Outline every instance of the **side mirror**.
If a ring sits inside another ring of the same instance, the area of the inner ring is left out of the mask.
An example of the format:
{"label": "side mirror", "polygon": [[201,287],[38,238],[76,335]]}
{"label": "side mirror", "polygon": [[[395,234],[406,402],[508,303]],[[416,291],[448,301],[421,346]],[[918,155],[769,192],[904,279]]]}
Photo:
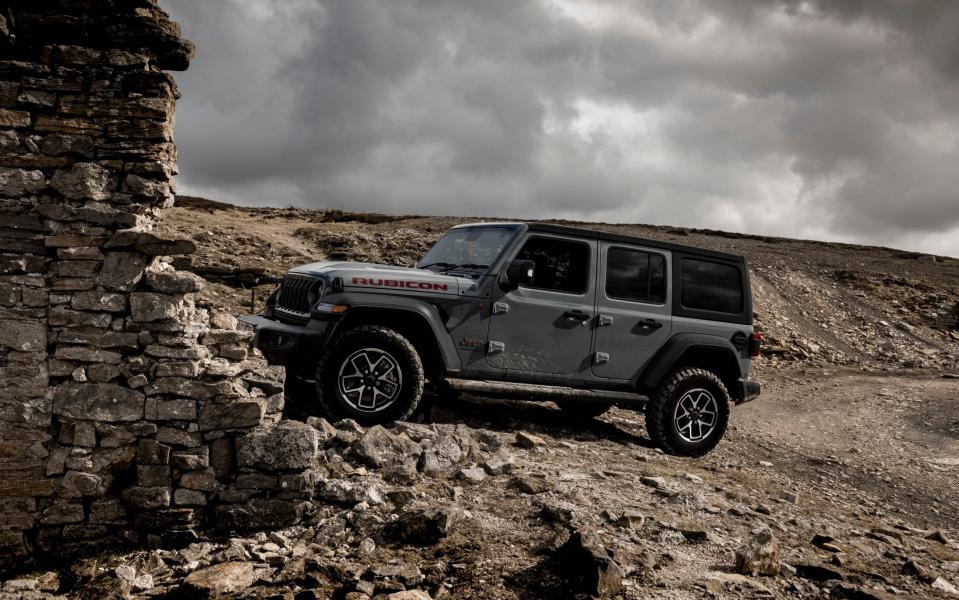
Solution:
{"label": "side mirror", "polygon": [[535,262],[530,260],[514,259],[508,266],[506,270],[506,277],[503,285],[508,289],[516,289],[521,285],[533,283],[534,278],[535,266]]}

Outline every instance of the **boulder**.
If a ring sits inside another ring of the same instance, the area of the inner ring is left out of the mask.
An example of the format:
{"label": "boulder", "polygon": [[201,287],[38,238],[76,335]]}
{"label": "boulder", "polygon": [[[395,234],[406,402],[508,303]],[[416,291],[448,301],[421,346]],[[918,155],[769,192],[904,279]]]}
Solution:
{"label": "boulder", "polygon": [[762,575],[775,576],[780,573],[780,566],[778,541],[768,528],[757,533],[752,540],[738,549],[735,554],[735,568],[738,573],[749,575]]}
{"label": "boulder", "polygon": [[265,410],[262,402],[255,401],[243,401],[226,404],[214,404],[206,406],[200,410],[198,423],[200,431],[206,431],[224,429],[244,429],[254,427],[261,423]]}
{"label": "boulder", "polygon": [[616,596],[622,590],[622,570],[604,545],[596,532],[588,530],[574,530],[569,539],[557,552],[557,559],[561,571],[570,583],[571,591],[582,593],[595,598],[606,598]]}
{"label": "boulder", "polygon": [[138,292],[130,295],[131,314],[134,321],[141,322],[148,322],[174,319],[180,314],[184,307],[183,300],[176,296],[146,292]]}
{"label": "boulder", "polygon": [[230,561],[221,563],[195,571],[186,577],[183,582],[186,587],[209,596],[216,596],[236,594],[252,586],[254,582],[254,574],[253,563],[238,561]]}
{"label": "boulder", "polygon": [[0,168],[0,196],[14,198],[20,197],[26,195],[38,193],[46,187],[46,179],[41,171],[28,171],[19,169],[5,168]]}
{"label": "boulder", "polygon": [[403,462],[410,456],[418,455],[421,451],[420,445],[412,441],[404,434],[396,435],[391,433],[381,426],[377,425],[367,430],[351,448],[352,455],[362,463],[374,468],[381,468],[388,465]]}
{"label": "boulder", "polygon": [[121,291],[128,291],[134,288],[142,277],[148,261],[143,254],[135,252],[110,252],[106,255],[97,281],[106,288]]}
{"label": "boulder", "polygon": [[388,538],[395,542],[421,546],[431,545],[448,536],[454,525],[464,517],[462,511],[454,507],[443,507],[441,508],[413,509],[401,513],[398,518],[387,526],[385,533]]}
{"label": "boulder", "polygon": [[153,291],[166,294],[182,294],[202,291],[206,281],[192,273],[184,271],[179,271],[171,269],[165,270],[149,270],[146,274],[146,280],[147,284]]}
{"label": "boulder", "polygon": [[54,391],[53,413],[68,418],[111,422],[136,421],[143,418],[145,398],[141,392],[114,384],[106,383],[71,383],[58,386]]}
{"label": "boulder", "polygon": [[271,426],[261,426],[238,441],[237,459],[239,467],[282,471],[286,470],[305,469],[312,466],[317,457],[319,435],[314,428],[302,422],[286,420]]}
{"label": "boulder", "polygon": [[68,170],[60,170],[56,171],[51,181],[51,186],[67,198],[73,200],[92,200],[101,201],[110,198],[114,190],[115,184],[111,172],[95,163],[76,163]]}

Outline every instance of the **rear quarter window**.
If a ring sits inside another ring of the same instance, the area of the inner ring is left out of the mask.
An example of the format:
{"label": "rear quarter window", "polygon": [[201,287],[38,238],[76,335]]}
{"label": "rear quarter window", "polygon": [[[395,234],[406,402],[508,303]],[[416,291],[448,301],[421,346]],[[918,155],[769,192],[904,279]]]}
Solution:
{"label": "rear quarter window", "polygon": [[736,266],[701,259],[685,258],[681,262],[681,303],[684,308],[732,314],[740,314],[744,308],[742,274]]}

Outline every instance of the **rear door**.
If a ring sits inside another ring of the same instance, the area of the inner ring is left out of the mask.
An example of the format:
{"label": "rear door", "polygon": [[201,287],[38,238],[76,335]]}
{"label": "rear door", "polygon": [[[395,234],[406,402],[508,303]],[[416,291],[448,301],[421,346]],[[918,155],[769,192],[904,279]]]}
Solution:
{"label": "rear door", "polygon": [[670,305],[670,267],[671,257],[669,252],[610,242],[600,243],[596,327],[593,341],[592,372],[595,376],[615,380],[629,380],[645,365],[669,338],[672,325]]}
{"label": "rear door", "polygon": [[488,366],[533,375],[576,375],[589,376],[589,356],[592,337],[592,323],[595,316],[595,272],[597,245],[596,240],[580,240],[542,233],[531,233],[510,259],[533,260],[536,264],[533,283],[505,292],[498,287],[494,290],[486,357]]}

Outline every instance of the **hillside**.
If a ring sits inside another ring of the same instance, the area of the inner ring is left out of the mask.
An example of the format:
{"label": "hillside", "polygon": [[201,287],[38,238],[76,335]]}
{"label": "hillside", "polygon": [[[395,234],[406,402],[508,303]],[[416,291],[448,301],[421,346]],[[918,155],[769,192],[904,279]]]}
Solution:
{"label": "hillside", "polygon": [[[796,362],[815,366],[846,365],[868,370],[955,369],[959,350],[959,259],[882,248],[641,225],[617,225],[562,222],[649,238],[693,245],[745,255],[751,267],[757,328],[765,333],[767,359],[760,369]],[[195,198],[181,198],[178,205],[166,212],[161,231],[165,234],[190,237],[198,244],[199,253],[176,266],[192,270],[214,282],[202,299],[211,305],[228,305],[237,312],[248,311],[252,287],[257,298],[264,298],[287,269],[301,263],[330,259],[345,259],[412,266],[441,234],[454,224],[490,219],[381,215],[325,210],[246,208]]]}
{"label": "hillside", "polygon": [[[154,597],[333,598],[403,600],[620,597],[629,599],[688,598],[953,598],[959,581],[959,379],[955,374],[958,351],[959,260],[887,249],[659,227],[597,224],[593,227],[745,254],[752,268],[757,326],[768,335],[766,355],[753,363],[765,390],[757,401],[734,408],[726,437],[712,453],[696,460],[663,455],[647,438],[642,414],[615,407],[596,419],[572,419],[550,403],[496,401],[467,397],[434,403],[419,422],[365,429],[350,421],[308,420],[320,440],[318,461],[303,481],[314,497],[303,524],[276,530],[269,510],[247,516],[265,532],[203,532],[189,545],[94,554],[0,583],[0,597],[52,597],[48,591],[79,597]],[[185,198],[164,213],[160,234],[196,241],[197,254],[174,262],[211,280],[197,303],[239,314],[262,302],[288,268],[311,260],[344,259],[412,265],[449,226],[474,219],[239,207],[196,198]],[[309,398],[292,398],[296,416],[310,410]],[[250,485],[271,487],[276,482],[251,480]]]}

